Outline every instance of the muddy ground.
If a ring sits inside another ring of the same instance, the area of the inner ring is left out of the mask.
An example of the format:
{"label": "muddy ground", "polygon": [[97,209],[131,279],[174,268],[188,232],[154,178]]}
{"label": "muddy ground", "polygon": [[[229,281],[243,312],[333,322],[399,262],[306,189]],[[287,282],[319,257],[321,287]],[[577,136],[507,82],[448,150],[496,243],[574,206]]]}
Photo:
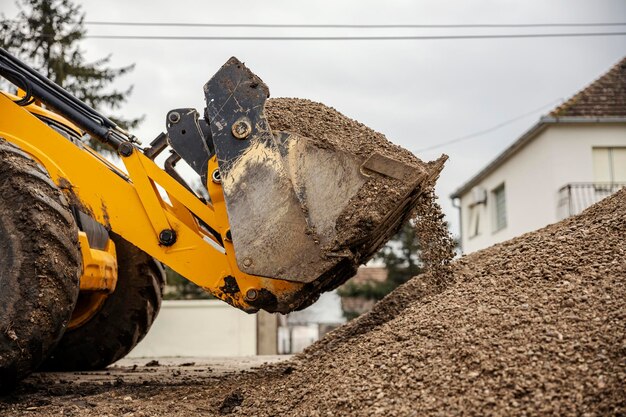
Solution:
{"label": "muddy ground", "polygon": [[[183,387],[190,389],[189,393],[179,398],[173,397],[165,404],[161,404],[164,416],[172,413],[180,415],[194,415],[210,413],[210,408],[202,401],[210,398],[203,398],[206,387],[217,387],[223,379],[235,375],[248,373],[273,363],[288,360],[291,356],[271,356],[216,358],[188,358],[124,359],[105,370],[85,372],[60,372],[36,373],[24,380],[19,389],[13,394],[0,398],[0,415],[5,416],[38,415],[54,415],[79,416],[84,415],[119,416],[126,415],[130,416],[155,415],[154,409],[146,403],[158,392],[174,392]],[[194,387],[200,395],[192,394]]]}
{"label": "muddy ground", "polygon": [[303,416],[370,415],[392,416],[429,415],[558,415],[597,416],[626,415],[626,189],[577,216],[454,261],[450,276],[440,271],[416,277],[380,302],[373,312],[343,326],[291,360],[241,372],[217,375],[194,366],[163,369],[162,377],[133,380],[111,374],[110,379],[75,382],[70,374],[64,383],[59,376],[34,374],[13,394],[0,400],[0,415],[86,415],[90,416],[197,415]]}

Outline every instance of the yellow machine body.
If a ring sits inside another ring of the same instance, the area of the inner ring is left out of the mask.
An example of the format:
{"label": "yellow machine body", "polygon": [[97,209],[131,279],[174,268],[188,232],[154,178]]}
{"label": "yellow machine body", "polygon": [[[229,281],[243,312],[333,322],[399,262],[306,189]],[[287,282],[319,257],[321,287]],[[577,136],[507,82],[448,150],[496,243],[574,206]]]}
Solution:
{"label": "yellow machine body", "polygon": [[[138,147],[134,136],[0,49],[0,61],[6,78],[25,89],[22,98],[0,93],[0,135],[39,162],[68,198],[83,234],[78,236],[83,260],[79,302],[69,327],[78,326],[90,318],[114,289],[118,279],[114,244],[103,242],[112,232],[230,305],[248,312],[266,311],[286,313],[312,304],[322,292],[332,290],[352,276],[407,221],[423,192],[432,187],[445,161],[444,155],[432,163],[395,159],[375,149],[356,153],[295,132],[273,130],[265,114],[269,88],[237,58],[230,58],[204,86],[206,106],[203,120],[194,108],[172,109],[167,115],[167,134],[161,134],[144,149]],[[173,167],[178,160],[184,160],[202,179],[209,201],[196,194]],[[101,143],[110,145],[118,152],[123,169],[117,167],[85,143],[86,132]],[[169,147],[171,154],[161,168],[153,160]],[[371,190],[378,190],[374,201],[368,196]]]}
{"label": "yellow machine body", "polygon": [[[77,127],[62,117],[34,104],[24,107],[15,104],[10,95],[0,93],[0,136],[18,146],[45,167],[52,179],[66,194],[70,201],[98,222],[121,236],[183,276],[231,305],[248,312],[258,311],[249,302],[254,300],[263,288],[279,297],[289,297],[303,289],[304,284],[246,274],[238,268],[232,243],[228,238],[229,224],[221,184],[209,180],[207,186],[212,202],[206,204],[174,179],[136,148],[129,156],[122,158],[126,172],[120,170],[86,145],[78,146],[43,122],[40,117],[50,119],[70,129],[79,137],[83,134]],[[114,245],[104,251],[91,249],[85,236],[79,236],[83,258],[83,272],[80,291],[106,293],[114,290],[117,277]],[[176,243],[170,247],[159,243],[159,233],[165,229],[176,231]],[[199,219],[221,235],[223,244],[218,243],[213,235],[205,231]],[[217,162],[214,156],[209,162],[209,173],[217,168]],[[238,291],[231,290],[234,282]]]}

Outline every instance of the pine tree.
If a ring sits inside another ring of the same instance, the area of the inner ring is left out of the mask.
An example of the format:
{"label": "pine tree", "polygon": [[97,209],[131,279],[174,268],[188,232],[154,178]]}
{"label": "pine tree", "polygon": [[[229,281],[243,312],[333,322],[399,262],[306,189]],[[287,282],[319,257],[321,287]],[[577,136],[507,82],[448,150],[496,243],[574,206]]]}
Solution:
{"label": "pine tree", "polygon": [[[94,62],[87,62],[79,45],[86,33],[84,26],[85,15],[79,6],[74,4],[69,0],[21,0],[18,4],[20,11],[16,19],[8,19],[3,13],[0,25],[0,46],[26,62],[47,77],[95,109],[106,114],[121,107],[131,92],[132,87],[122,91],[109,87],[119,77],[133,70],[134,65],[117,68],[109,68],[111,54]],[[136,127],[142,118],[127,118],[110,116],[110,119],[125,129]]]}

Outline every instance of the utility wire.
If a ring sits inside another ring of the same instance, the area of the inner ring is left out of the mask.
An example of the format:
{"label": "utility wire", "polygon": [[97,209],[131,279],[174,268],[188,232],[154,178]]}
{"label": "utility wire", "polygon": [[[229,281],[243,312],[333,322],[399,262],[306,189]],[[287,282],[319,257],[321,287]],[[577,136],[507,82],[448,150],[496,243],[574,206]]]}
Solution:
{"label": "utility wire", "polygon": [[520,38],[545,38],[568,37],[589,37],[622,36],[626,35],[626,32],[591,32],[587,33],[558,33],[512,34],[482,35],[463,35],[409,36],[179,36],[157,35],[85,35],[84,38],[96,39],[143,40],[212,40],[229,41],[233,40],[250,41],[349,41],[355,40],[379,41],[416,40],[438,40],[461,39],[497,39]]}
{"label": "utility wire", "polygon": [[[227,28],[332,28],[367,29],[408,29],[412,28],[419,29],[464,28],[526,28],[569,27],[606,27],[625,26],[626,22],[567,22],[545,23],[509,23],[493,24],[489,23],[465,24],[346,24],[342,23],[336,24],[276,23],[224,23],[180,22],[158,22],[122,21],[84,21],[84,25],[102,26],[169,27],[204,27]],[[23,23],[18,19],[5,19],[4,22]],[[79,23],[77,20],[72,23]]]}
{"label": "utility wire", "polygon": [[562,99],[557,99],[543,105],[530,111],[500,123],[489,128],[466,135],[437,144],[416,150],[416,153],[432,150],[481,136],[499,129],[515,122],[540,111],[547,107],[552,106],[563,101]]}
{"label": "utility wire", "polygon": [[85,21],[84,24],[98,26],[139,26],[162,27],[214,27],[225,28],[229,27],[236,28],[340,28],[367,29],[410,28],[423,28],[427,29],[446,28],[510,28],[545,27],[594,27],[625,26],[626,22],[600,22],[592,23],[588,22],[574,23],[530,23],[508,24],[267,24],[245,23],[203,23],[181,22],[129,22],[107,21]]}

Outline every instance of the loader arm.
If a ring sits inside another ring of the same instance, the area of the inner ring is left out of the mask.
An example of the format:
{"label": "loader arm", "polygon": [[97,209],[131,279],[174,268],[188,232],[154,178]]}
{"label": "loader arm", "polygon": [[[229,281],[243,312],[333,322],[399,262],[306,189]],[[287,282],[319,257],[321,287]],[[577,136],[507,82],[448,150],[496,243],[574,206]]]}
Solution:
{"label": "loader arm", "polygon": [[[275,294],[295,293],[303,287],[301,283],[273,280],[244,273],[237,268],[232,244],[227,237],[229,226],[220,185],[210,182],[208,187],[213,202],[205,204],[132,145],[130,155],[122,159],[127,170],[126,175],[105,164],[92,153],[78,147],[48,126],[25,108],[18,106],[6,95],[0,95],[0,136],[18,145],[45,167],[55,182],[67,192],[71,201],[107,228],[114,231],[191,281],[238,308],[247,311],[258,310],[246,301],[245,294],[261,288],[267,288]],[[175,231],[176,241],[169,247],[158,240],[163,231]],[[223,244],[218,243],[213,235],[203,229],[197,219],[209,225],[220,234]],[[158,193],[157,184],[167,191],[168,202]],[[217,166],[215,156],[209,163],[210,169]]]}

